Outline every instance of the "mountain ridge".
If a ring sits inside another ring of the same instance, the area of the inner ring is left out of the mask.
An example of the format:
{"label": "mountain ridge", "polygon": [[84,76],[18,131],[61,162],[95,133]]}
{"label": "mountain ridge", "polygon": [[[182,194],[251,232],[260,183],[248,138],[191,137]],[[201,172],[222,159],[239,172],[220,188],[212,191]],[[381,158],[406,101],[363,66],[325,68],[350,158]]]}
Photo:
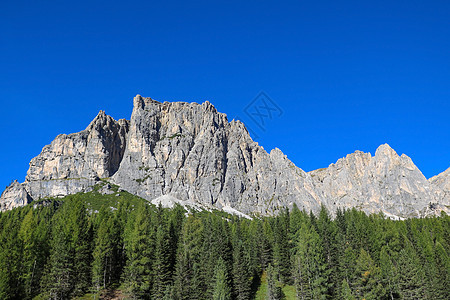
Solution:
{"label": "mountain ridge", "polygon": [[450,199],[450,169],[427,180],[406,154],[399,155],[387,143],[378,147],[374,156],[357,150],[325,168],[306,172],[294,164],[277,147],[268,152],[251,138],[243,123],[233,120],[229,122],[226,115],[217,111],[211,103],[161,102],[138,95],[133,99],[133,110],[130,120],[121,119],[116,121],[102,110],[85,129],[77,133],[59,135],[32,160],[24,183],[13,182],[0,196],[0,210],[7,210],[44,197],[59,197],[87,190],[102,178],[108,178],[123,189],[149,201],[167,195],[182,201],[189,201],[216,208],[230,207],[248,214],[271,215],[283,207],[289,207],[296,203],[301,209],[317,211],[323,203],[332,212],[339,207],[344,208],[355,207],[369,213],[383,212],[387,214],[403,217],[415,217],[438,213],[442,210],[448,212]]}

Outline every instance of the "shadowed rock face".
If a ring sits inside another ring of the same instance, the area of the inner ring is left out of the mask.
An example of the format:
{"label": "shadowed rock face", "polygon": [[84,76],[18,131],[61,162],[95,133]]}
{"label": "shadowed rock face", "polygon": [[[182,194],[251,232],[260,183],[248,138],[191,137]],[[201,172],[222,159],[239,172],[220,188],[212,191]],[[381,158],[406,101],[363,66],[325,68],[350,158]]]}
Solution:
{"label": "shadowed rock face", "polygon": [[294,165],[278,148],[268,153],[251,139],[244,125],[238,121],[228,122],[226,115],[218,112],[210,103],[158,102],[138,95],[134,99],[134,106],[130,121],[122,120],[117,121],[101,112],[83,132],[67,135],[60,135],[35,158],[31,161],[25,182],[21,186],[18,182],[11,190],[20,190],[19,185],[28,195],[27,201],[12,201],[17,193],[9,192],[0,199],[0,203],[26,203],[31,199],[61,196],[83,191],[100,178],[111,177],[111,181],[128,191],[150,201],[165,195],[184,201],[195,202],[207,207],[231,207],[245,213],[273,214],[281,207],[290,207],[294,202],[302,209],[317,211],[322,203],[332,212],[338,207],[356,207],[368,212],[383,212],[400,216],[416,216],[433,212],[425,210],[432,204],[440,209],[448,210],[450,170],[428,181],[406,155],[398,156],[396,152],[387,145],[380,146],[373,157],[369,154],[358,151],[343,158],[326,168],[307,173]]}

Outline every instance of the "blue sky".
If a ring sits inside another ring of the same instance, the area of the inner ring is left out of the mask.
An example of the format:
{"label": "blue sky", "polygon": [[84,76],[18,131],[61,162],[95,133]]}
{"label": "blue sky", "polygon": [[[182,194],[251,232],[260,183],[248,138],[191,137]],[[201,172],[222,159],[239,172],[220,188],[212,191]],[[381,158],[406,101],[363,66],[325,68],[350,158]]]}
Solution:
{"label": "blue sky", "polygon": [[[0,95],[2,114],[0,125],[0,185],[6,186],[13,179],[24,180],[29,161],[59,134],[76,132],[85,128],[101,109],[116,118],[130,118],[133,96],[139,94],[162,101],[211,102],[231,119],[237,116],[247,124],[256,140],[267,150],[278,147],[297,165],[307,171],[323,167],[356,150],[374,153],[379,144],[388,143],[398,152],[408,154],[428,178],[450,168],[450,1],[438,1],[178,1],[18,1],[1,1],[0,8]],[[264,91],[283,112],[266,121],[262,129],[244,112],[260,91]]]}

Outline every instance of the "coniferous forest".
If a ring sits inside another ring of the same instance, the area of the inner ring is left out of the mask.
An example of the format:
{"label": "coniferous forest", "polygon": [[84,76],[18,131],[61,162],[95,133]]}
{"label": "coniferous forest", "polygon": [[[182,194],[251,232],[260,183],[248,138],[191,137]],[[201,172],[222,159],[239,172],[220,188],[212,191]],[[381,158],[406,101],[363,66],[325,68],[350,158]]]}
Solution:
{"label": "coniferous forest", "polygon": [[332,216],[324,207],[317,215],[297,209],[283,210],[276,216],[250,219],[240,218],[218,211],[188,212],[179,205],[171,209],[154,206],[125,192],[109,197],[93,192],[14,209],[0,214],[0,299],[92,299],[122,297],[129,299],[366,299],[450,299],[450,217],[444,214],[439,217],[393,221],[379,214],[369,216],[354,209],[336,211]]}

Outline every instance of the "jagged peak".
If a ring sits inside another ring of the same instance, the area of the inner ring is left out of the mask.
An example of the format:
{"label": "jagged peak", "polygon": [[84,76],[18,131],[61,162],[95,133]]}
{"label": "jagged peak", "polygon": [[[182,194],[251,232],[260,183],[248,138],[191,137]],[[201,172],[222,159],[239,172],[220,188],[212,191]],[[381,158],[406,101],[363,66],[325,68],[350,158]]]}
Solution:
{"label": "jagged peak", "polygon": [[[346,156],[338,159],[335,163],[331,163],[328,167],[335,167],[346,163],[351,161],[360,160],[362,159],[366,164],[370,161],[371,157],[371,154],[358,150],[357,150],[352,153],[347,154]],[[322,171],[328,169],[326,168],[322,168],[313,171]]]}
{"label": "jagged peak", "polygon": [[279,157],[283,159],[285,159],[288,157],[278,148],[276,147],[270,151],[270,156]]}
{"label": "jagged peak", "polygon": [[387,144],[382,144],[384,145],[380,145],[376,151],[374,159],[376,162],[389,165],[394,165],[401,166],[410,170],[415,170],[420,171],[414,163],[410,157],[405,154],[400,155],[391,147]]}
{"label": "jagged peak", "polygon": [[9,189],[12,189],[10,188],[21,186],[21,182],[20,184],[16,178],[15,180],[11,181],[11,182],[6,188],[4,192]]}
{"label": "jagged peak", "polygon": [[398,156],[397,152],[388,144],[386,143],[381,145],[377,148],[377,149],[375,153],[375,157],[382,156]]}
{"label": "jagged peak", "polygon": [[89,130],[99,125],[102,126],[109,123],[110,122],[115,122],[115,120],[110,116],[106,114],[104,110],[100,110],[96,117],[94,118],[86,128],[85,130]]}
{"label": "jagged peak", "polygon": [[[379,210],[389,203],[392,192],[405,191],[397,198],[418,210],[436,196],[438,201],[445,203],[449,188],[450,168],[439,177],[441,181],[428,183],[424,177],[418,173],[410,158],[405,155],[400,156],[387,144],[380,145],[376,151],[375,156],[358,150],[340,159],[328,168],[320,169],[306,173],[294,165],[280,149],[276,148],[268,152],[252,140],[245,125],[239,120],[228,121],[225,114],[221,113],[207,100],[202,103],[174,102],[162,102],[136,95],[133,100],[133,113],[130,121],[123,119],[116,121],[101,110],[87,128],[89,130],[61,137],[45,147],[40,155],[32,160],[26,181],[22,184],[15,182],[11,186],[17,186],[1,199],[11,199],[1,202],[22,205],[28,202],[28,197],[35,199],[79,192],[92,185],[96,178],[110,178],[122,188],[150,200],[161,195],[171,195],[178,199],[231,206],[247,212],[255,211],[265,213],[274,212],[273,206],[266,207],[267,199],[280,206],[295,202],[309,209],[315,210],[321,202],[333,208],[339,204],[350,206],[358,205],[359,199],[370,199],[369,204],[360,207],[367,211]],[[388,213],[410,214],[401,208],[391,208]]]}
{"label": "jagged peak", "polygon": [[138,94],[134,97],[133,102],[133,111],[136,109],[146,109],[144,108],[148,105],[155,104],[161,105],[165,103],[160,102],[149,97],[142,97],[142,96]]}
{"label": "jagged peak", "polygon": [[209,101],[207,100],[202,103],[181,101],[166,101],[162,102],[151,98],[149,97],[144,97],[138,94],[134,97],[133,102],[134,109],[146,109],[144,108],[148,105],[153,104],[164,106],[200,106],[204,107],[205,110],[209,110],[215,112],[217,112],[217,110],[213,104]]}

